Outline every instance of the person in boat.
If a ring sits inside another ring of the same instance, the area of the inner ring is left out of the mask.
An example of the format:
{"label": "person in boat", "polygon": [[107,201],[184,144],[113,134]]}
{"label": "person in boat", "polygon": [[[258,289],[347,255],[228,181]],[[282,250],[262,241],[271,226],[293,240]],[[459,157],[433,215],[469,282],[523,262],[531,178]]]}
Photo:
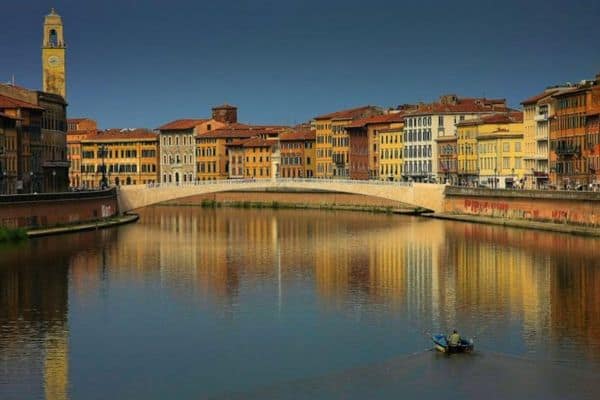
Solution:
{"label": "person in boat", "polygon": [[461,340],[460,336],[457,331],[458,330],[453,330],[453,332],[448,338],[448,342],[449,346],[453,346],[455,347],[459,345]]}

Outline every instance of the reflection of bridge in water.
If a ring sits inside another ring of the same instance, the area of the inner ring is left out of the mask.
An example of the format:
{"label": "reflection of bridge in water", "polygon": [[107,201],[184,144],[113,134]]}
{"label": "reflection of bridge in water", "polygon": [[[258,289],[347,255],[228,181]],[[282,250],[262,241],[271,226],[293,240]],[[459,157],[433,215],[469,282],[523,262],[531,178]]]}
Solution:
{"label": "reflection of bridge in water", "polygon": [[446,185],[421,183],[349,180],[311,179],[261,179],[257,180],[226,180],[202,181],[174,184],[136,185],[121,187],[118,194],[120,210],[124,212],[163,202],[196,195],[237,190],[278,189],[315,190],[363,195],[397,201],[417,208],[439,212],[443,211],[444,189]]}

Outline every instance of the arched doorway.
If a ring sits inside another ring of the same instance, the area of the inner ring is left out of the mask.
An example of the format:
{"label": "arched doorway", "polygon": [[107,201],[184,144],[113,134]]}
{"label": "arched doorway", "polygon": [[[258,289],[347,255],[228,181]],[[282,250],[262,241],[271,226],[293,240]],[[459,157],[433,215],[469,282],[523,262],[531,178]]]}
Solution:
{"label": "arched doorway", "polygon": [[120,181],[119,177],[116,177],[115,180],[115,185],[118,186],[120,185]]}

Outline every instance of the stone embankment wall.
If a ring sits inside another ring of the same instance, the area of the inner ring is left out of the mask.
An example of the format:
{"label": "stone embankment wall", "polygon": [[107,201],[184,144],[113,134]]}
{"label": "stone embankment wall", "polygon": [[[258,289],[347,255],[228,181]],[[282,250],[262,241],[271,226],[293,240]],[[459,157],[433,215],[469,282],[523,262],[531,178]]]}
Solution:
{"label": "stone embankment wall", "polygon": [[547,222],[600,227],[600,193],[592,192],[552,191],[502,190],[454,187],[446,187],[444,210],[445,214],[454,214],[498,218],[513,220],[528,220],[538,222]]}
{"label": "stone embankment wall", "polygon": [[115,188],[103,191],[63,193],[39,194],[31,194],[0,196],[0,226],[12,228],[40,228],[94,221],[115,216],[119,213],[116,192]]}

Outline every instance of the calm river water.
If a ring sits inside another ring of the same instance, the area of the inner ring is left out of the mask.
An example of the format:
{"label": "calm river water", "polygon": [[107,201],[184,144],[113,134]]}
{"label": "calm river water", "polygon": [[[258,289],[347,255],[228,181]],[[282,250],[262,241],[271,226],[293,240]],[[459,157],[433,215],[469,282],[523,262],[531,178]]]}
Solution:
{"label": "calm river water", "polygon": [[[18,246],[0,248],[0,399],[230,399],[281,398],[286,399],[489,398],[600,398],[600,240],[525,230],[379,214],[309,210],[204,209],[195,207],[154,207],[143,210],[139,223],[108,230],[37,239]],[[435,352],[423,331],[444,332],[456,327],[465,335],[477,335],[475,354],[445,356]]]}

